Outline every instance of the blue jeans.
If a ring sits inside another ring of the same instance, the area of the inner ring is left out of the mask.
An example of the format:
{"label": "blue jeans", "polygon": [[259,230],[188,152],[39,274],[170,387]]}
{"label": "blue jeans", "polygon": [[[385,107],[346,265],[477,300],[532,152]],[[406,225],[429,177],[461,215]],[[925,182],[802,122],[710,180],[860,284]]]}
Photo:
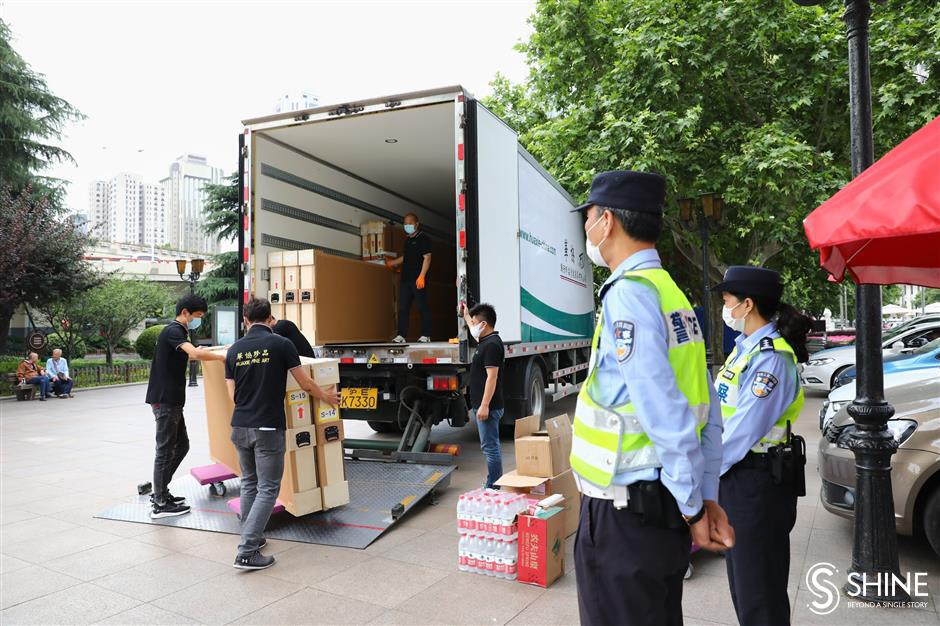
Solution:
{"label": "blue jeans", "polygon": [[472,418],[477,421],[482,451],[487,463],[487,476],[484,488],[494,488],[494,484],[501,476],[503,472],[502,467],[499,428],[500,420],[504,413],[504,409],[491,409],[487,420],[477,420],[477,409],[471,409]]}
{"label": "blue jeans", "polygon": [[27,384],[38,386],[40,391],[40,398],[46,398],[49,394],[50,386],[51,382],[49,378],[45,376],[37,376],[26,380]]}
{"label": "blue jeans", "polygon": [[240,513],[242,529],[241,542],[238,548],[238,555],[250,554],[258,550],[262,541],[264,530],[270,518],[279,492],[284,469],[286,447],[285,432],[281,430],[264,430],[242,427],[233,427],[231,438],[238,452],[241,472],[240,501]]}

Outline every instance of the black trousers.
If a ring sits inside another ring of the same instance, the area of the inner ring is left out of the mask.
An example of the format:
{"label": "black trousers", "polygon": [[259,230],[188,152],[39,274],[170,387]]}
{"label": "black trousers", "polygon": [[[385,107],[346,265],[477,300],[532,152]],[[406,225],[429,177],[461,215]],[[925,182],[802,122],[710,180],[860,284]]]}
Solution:
{"label": "black trousers", "polygon": [[169,485],[175,472],[182,462],[189,450],[190,444],[183,414],[183,407],[179,406],[163,404],[153,404],[152,409],[154,414],[156,426],[156,447],[154,461],[153,486],[153,497],[156,502],[164,504]]}
{"label": "black trousers", "polygon": [[406,279],[402,277],[400,292],[398,334],[406,338],[410,324],[410,316],[412,301],[417,304],[421,322],[421,335],[431,337],[431,314],[428,302],[426,289],[417,289],[414,279]]}
{"label": "black trousers", "polygon": [[789,572],[790,549],[789,534],[796,521],[797,498],[791,484],[774,485],[769,468],[763,467],[752,468],[735,466],[722,476],[720,482],[719,504],[723,507],[736,534],[736,546],[726,553],[726,565],[731,594],[739,623],[743,626],[790,625],[790,605],[787,591]]}
{"label": "black trousers", "polygon": [[670,529],[641,526],[639,516],[625,509],[615,509],[612,501],[583,496],[579,524],[575,542],[575,553],[580,621],[585,626],[625,626],[632,625],[666,626],[682,624],[682,584],[689,562],[691,542],[688,528]]}

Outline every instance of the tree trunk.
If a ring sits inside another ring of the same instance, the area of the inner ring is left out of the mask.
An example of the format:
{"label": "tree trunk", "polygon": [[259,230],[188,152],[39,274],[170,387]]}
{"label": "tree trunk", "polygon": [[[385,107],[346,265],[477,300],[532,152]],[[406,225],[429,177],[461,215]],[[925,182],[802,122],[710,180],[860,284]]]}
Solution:
{"label": "tree trunk", "polygon": [[106,365],[113,365],[113,352],[114,348],[110,339],[106,339]]}

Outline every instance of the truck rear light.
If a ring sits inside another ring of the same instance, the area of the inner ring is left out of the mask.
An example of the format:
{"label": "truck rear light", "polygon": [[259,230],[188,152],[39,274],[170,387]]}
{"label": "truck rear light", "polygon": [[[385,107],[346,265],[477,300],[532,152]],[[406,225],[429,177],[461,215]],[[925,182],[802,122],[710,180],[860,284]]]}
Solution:
{"label": "truck rear light", "polygon": [[457,376],[429,376],[427,380],[427,389],[433,391],[453,391],[457,390]]}
{"label": "truck rear light", "polygon": [[457,149],[457,156],[458,160],[463,161],[464,159],[464,144],[458,144]]}
{"label": "truck rear light", "polygon": [[465,208],[465,194],[461,193],[459,196],[459,210],[464,212]]}
{"label": "truck rear light", "polygon": [[465,249],[466,247],[466,234],[465,230],[461,230],[459,233],[459,244],[461,249]]}
{"label": "truck rear light", "polygon": [[243,295],[243,303],[247,304],[250,301],[249,292],[248,290],[244,290]]}
{"label": "truck rear light", "polygon": [[343,364],[349,364],[354,363],[354,359],[351,357],[345,357],[340,359],[340,363]]}
{"label": "truck rear light", "polygon": [[249,249],[250,248],[246,247],[243,250],[243,260],[245,263],[249,262]]}

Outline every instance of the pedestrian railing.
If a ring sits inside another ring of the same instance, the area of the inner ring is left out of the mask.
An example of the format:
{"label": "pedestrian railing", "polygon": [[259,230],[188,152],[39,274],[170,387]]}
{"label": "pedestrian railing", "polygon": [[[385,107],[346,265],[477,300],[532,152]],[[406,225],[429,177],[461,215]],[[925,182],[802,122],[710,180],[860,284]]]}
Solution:
{"label": "pedestrian railing", "polygon": [[137,364],[103,365],[76,367],[72,369],[72,377],[77,387],[89,387],[127,383],[142,382],[149,380],[150,362]]}

